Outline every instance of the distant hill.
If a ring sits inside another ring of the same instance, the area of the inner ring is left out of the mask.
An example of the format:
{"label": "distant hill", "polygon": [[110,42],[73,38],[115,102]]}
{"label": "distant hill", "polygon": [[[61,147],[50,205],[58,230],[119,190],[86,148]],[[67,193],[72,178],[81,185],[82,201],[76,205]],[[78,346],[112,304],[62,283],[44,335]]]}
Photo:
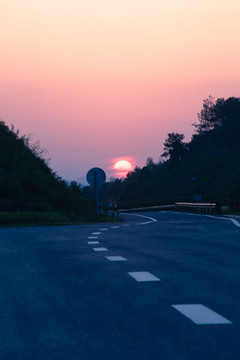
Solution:
{"label": "distant hill", "polygon": [[[84,186],[82,187],[89,186],[88,182],[87,181],[86,176],[85,176],[72,180],[65,180],[67,184],[71,184],[72,181],[76,182],[78,184]],[[108,177],[106,181],[109,181],[110,180]]]}
{"label": "distant hill", "polygon": [[74,182],[81,186],[85,186],[89,185],[87,182],[86,178],[84,177],[79,177],[79,178],[72,180],[65,180],[66,184],[70,186],[71,183]]}
{"label": "distant hill", "polygon": [[84,186],[89,185],[86,179],[86,176],[82,176],[84,177],[80,177],[75,180],[77,183]]}
{"label": "distant hill", "polygon": [[32,144],[28,137],[19,135],[19,131],[15,131],[14,128],[9,129],[4,122],[0,122],[0,211],[13,211],[17,210],[28,211],[51,211],[56,210],[84,216],[92,214],[93,206],[89,200],[82,198],[80,188],[75,184],[71,184],[68,187],[65,182],[51,170],[43,156],[43,152],[38,143]]}

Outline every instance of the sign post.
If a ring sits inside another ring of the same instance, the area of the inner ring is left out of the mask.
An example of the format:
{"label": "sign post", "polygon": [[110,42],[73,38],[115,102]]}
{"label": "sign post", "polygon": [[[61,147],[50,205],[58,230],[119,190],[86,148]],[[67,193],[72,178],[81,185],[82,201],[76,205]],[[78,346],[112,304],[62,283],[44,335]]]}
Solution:
{"label": "sign post", "polygon": [[96,210],[97,216],[99,213],[99,187],[103,185],[105,183],[106,179],[106,175],[104,171],[100,168],[91,168],[93,169],[89,170],[86,177],[89,184],[93,187],[94,187],[95,192],[95,196]]}

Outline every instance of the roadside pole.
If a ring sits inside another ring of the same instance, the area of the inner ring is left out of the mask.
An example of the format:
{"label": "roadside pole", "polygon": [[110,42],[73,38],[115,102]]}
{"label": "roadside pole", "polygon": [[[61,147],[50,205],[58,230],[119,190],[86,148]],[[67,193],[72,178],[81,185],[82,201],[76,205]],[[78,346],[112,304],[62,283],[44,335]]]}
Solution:
{"label": "roadside pole", "polygon": [[88,182],[94,189],[95,195],[96,213],[98,216],[99,214],[99,187],[103,185],[105,183],[106,179],[106,175],[104,171],[100,168],[91,168],[93,169],[89,170],[86,177]]}

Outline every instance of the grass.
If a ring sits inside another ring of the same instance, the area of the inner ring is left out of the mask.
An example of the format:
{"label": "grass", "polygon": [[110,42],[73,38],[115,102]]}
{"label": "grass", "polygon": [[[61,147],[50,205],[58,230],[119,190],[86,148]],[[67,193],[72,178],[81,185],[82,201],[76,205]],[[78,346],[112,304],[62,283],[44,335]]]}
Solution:
{"label": "grass", "polygon": [[14,212],[0,212],[0,227],[19,226],[54,225],[76,225],[89,223],[102,222],[113,222],[120,221],[120,219],[112,217],[107,214],[103,214],[90,217],[81,217],[75,216],[73,217],[63,213],[57,212],[31,212],[18,211]]}
{"label": "grass", "polygon": [[224,214],[230,214],[231,212],[230,207],[226,205],[222,205],[221,208],[221,213]]}

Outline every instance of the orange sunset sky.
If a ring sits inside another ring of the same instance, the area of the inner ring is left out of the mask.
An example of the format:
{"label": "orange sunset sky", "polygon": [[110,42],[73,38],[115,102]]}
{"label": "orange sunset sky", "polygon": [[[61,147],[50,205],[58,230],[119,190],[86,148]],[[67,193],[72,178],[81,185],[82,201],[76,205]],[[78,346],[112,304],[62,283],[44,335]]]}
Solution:
{"label": "orange sunset sky", "polygon": [[115,159],[131,159],[133,165],[143,166],[148,155],[158,162],[168,131],[184,133],[189,141],[194,130],[191,124],[197,120],[197,112],[201,109],[203,99],[211,95],[218,97],[240,96],[240,0],[234,0],[66,0],[0,0],[0,116],[8,125],[12,124],[24,134],[33,134],[33,140],[40,140],[41,145],[49,151],[50,166],[63,178],[72,180],[84,176],[89,169],[96,166],[104,169],[109,177],[114,175],[113,164]]}

